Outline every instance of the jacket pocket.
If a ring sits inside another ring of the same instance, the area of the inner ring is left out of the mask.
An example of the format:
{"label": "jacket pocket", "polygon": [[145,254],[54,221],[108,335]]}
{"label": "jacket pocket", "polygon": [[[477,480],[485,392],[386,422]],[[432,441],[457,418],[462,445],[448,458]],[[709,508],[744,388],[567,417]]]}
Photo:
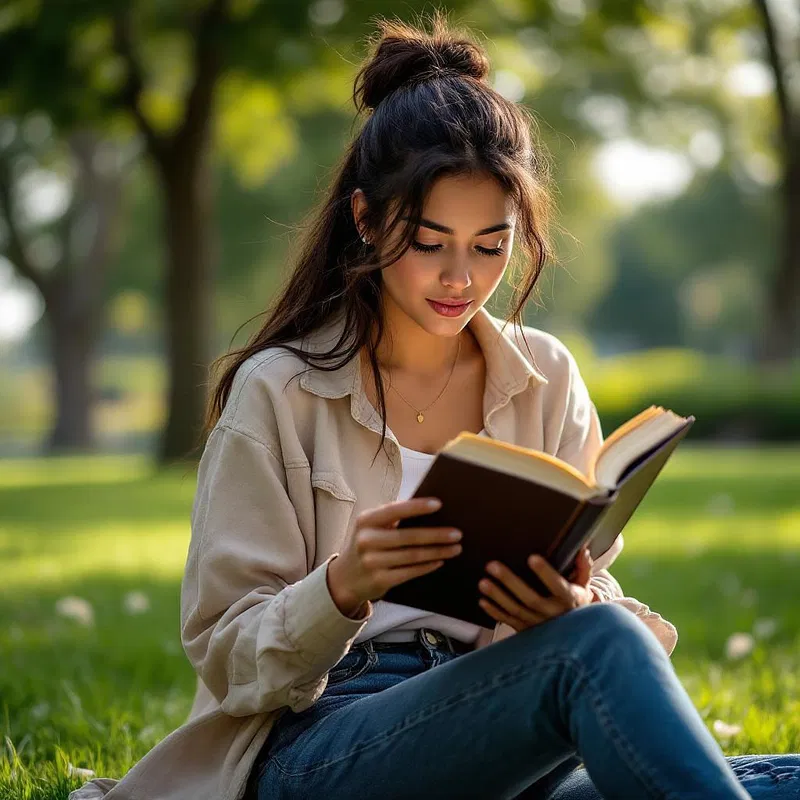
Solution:
{"label": "jacket pocket", "polygon": [[356,500],[355,495],[345,482],[342,476],[338,473],[333,471],[318,470],[311,473],[311,482],[312,488],[321,490],[330,494],[335,498],[342,501],[355,504]]}
{"label": "jacket pocket", "polygon": [[339,551],[349,529],[356,503],[356,497],[341,475],[336,472],[326,471],[316,471],[311,473],[311,483],[313,494],[317,549],[317,554]]}

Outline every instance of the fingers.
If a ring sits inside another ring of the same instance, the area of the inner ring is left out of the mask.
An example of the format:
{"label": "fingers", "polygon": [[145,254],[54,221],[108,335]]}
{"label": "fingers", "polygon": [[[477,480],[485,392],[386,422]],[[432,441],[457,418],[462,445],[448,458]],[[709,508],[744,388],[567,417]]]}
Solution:
{"label": "fingers", "polygon": [[532,555],[529,559],[529,565],[555,597],[568,608],[576,608],[578,605],[578,601],[573,591],[572,584],[557,572],[542,556],[536,555]]}
{"label": "fingers", "polygon": [[367,528],[358,532],[357,539],[359,548],[364,551],[371,550],[391,549],[429,545],[442,545],[457,542],[461,539],[461,532],[456,529],[444,527],[420,527],[418,528]]}
{"label": "fingers", "polygon": [[408,548],[377,549],[368,551],[362,557],[362,562],[368,569],[388,569],[433,561],[435,560],[452,558],[461,552],[461,545],[457,544]]}
{"label": "fingers", "polygon": [[546,617],[531,612],[528,619],[523,621],[502,609],[502,608],[486,598],[481,598],[478,603],[484,610],[488,614],[497,621],[508,625],[518,632],[524,629],[545,621]]}
{"label": "fingers", "polygon": [[394,569],[385,573],[387,590],[389,586],[399,585],[404,582],[436,570],[443,565],[444,561],[440,560]]}
{"label": "fingers", "polygon": [[589,553],[588,548],[583,547],[579,552],[576,561],[576,568],[575,573],[570,582],[583,586],[587,586],[590,580],[593,561]]}
{"label": "fingers", "polygon": [[503,584],[503,587],[485,577],[479,583],[479,589],[492,599],[501,608],[520,619],[531,620],[531,624],[541,621],[540,616],[548,618],[564,612],[563,604],[552,598],[544,598],[503,564],[501,563],[496,570],[489,569],[490,573]]}
{"label": "fingers", "polygon": [[441,501],[436,498],[413,498],[403,501],[396,501],[361,512],[358,516],[356,523],[356,527],[388,527],[403,519],[433,512],[441,508]]}

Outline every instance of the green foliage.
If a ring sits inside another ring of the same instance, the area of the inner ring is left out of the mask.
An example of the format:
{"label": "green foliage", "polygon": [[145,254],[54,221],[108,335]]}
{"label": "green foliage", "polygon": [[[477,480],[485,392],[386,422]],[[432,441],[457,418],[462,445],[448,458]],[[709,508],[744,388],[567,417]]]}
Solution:
{"label": "green foliage", "polygon": [[[691,440],[717,439],[726,440],[748,439],[781,442],[800,441],[800,365],[793,370],[768,372],[754,366],[685,349],[660,348],[600,359],[594,355],[590,340],[572,331],[558,334],[576,358],[599,413],[605,435],[651,404],[661,405],[683,415],[695,415],[696,421],[690,435]],[[154,437],[163,420],[166,377],[163,361],[155,355],[121,356],[100,358],[95,367],[94,378],[99,397],[95,410],[98,433],[107,446]],[[46,430],[53,413],[46,367],[6,370],[6,379],[0,383],[0,448],[32,447]],[[243,329],[237,343],[258,323],[258,319]],[[247,316],[240,312],[237,322],[243,322]],[[228,341],[220,342],[220,352],[227,347]]]}
{"label": "green foliage", "polygon": [[616,274],[607,292],[586,315],[586,324],[596,336],[625,341],[636,347],[656,347],[683,344],[719,352],[745,348],[763,330],[767,312],[764,294],[777,258],[775,220],[779,219],[773,195],[749,193],[722,169],[698,176],[684,194],[671,201],[648,205],[616,223],[609,238]]}
{"label": "green foliage", "polygon": [[697,418],[690,434],[691,439],[721,438],[777,441],[800,441],[800,364],[792,370],[770,371],[720,357],[709,356],[697,351],[664,348],[637,352],[592,362],[582,361],[582,371],[601,418],[606,435],[650,404],[661,405],[683,415],[693,415]]}
{"label": "green foliage", "polygon": [[[0,760],[0,799],[64,800],[83,780],[67,776],[68,766],[93,769],[99,776],[119,777],[187,718],[196,678],[181,649],[178,627],[180,586],[189,536],[189,517],[195,483],[193,471],[156,471],[142,458],[101,457],[0,462],[0,550],[0,592],[0,725],[5,742]],[[743,726],[740,734],[721,741],[726,754],[800,752],[800,608],[793,602],[800,545],[800,518],[796,490],[800,476],[800,453],[795,450],[717,450],[688,447],[677,452],[628,526],[625,548],[612,570],[628,594],[641,599],[676,625],[681,635],[672,661],[707,726],[718,720]],[[726,659],[725,644],[732,633],[756,631],[754,651],[739,660]],[[91,617],[59,615],[56,604],[71,596],[88,602]],[[150,602],[146,610],[131,614],[129,592],[141,593]]]}

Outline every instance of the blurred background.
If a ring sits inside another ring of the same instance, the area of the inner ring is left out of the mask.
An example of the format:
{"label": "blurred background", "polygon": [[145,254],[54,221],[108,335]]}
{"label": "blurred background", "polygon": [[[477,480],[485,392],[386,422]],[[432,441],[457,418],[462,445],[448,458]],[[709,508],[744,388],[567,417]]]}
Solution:
{"label": "blurred background", "polygon": [[[293,244],[353,132],[352,83],[376,14],[412,21],[433,6],[411,0],[132,0],[126,3],[5,0],[0,5],[0,664],[0,698],[6,747],[0,760],[0,797],[62,797],[90,771],[118,776],[183,720],[190,707],[195,678],[180,649],[177,599],[188,539],[198,432],[211,359],[246,340],[292,265]],[[562,338],[578,359],[607,434],[652,402],[697,417],[692,432],[632,521],[615,573],[626,589],[675,622],[682,636],[673,660],[701,712],[728,752],[800,752],[800,617],[796,576],[800,555],[800,12],[792,0],[454,0],[441,6],[482,41],[493,58],[492,86],[532,109],[553,163],[559,215],[556,241],[559,263],[546,268],[525,320]],[[500,290],[490,307],[502,315],[507,292]]]}

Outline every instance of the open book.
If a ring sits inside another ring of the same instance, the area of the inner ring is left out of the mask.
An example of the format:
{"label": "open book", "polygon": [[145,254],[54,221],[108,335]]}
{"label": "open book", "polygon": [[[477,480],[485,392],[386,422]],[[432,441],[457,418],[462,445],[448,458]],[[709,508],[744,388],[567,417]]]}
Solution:
{"label": "open book", "polygon": [[462,530],[462,552],[434,571],[391,588],[382,599],[454,617],[491,628],[497,622],[479,607],[478,601],[483,595],[476,587],[491,559],[503,562],[542,595],[550,594],[526,562],[531,553],[543,554],[558,572],[569,577],[577,554],[586,543],[594,560],[606,552],[617,538],[679,442],[685,437],[696,418],[680,416],[659,406],[650,406],[607,436],[586,476],[556,456],[463,432],[440,450],[413,496],[434,496],[442,499],[442,507],[436,512],[401,521],[400,527],[451,526]]}

